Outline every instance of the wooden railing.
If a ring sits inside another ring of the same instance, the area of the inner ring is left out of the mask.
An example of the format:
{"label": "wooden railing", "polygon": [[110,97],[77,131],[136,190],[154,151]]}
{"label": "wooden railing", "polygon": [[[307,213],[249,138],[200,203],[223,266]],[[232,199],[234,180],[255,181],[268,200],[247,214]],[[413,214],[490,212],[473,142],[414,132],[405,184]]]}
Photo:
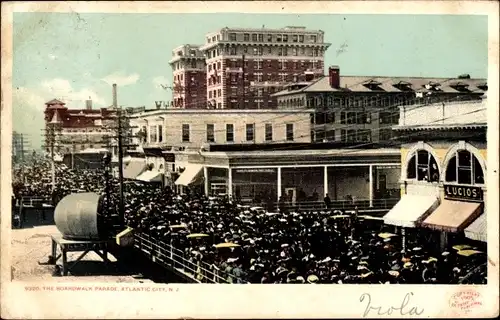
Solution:
{"label": "wooden railing", "polygon": [[228,278],[231,277],[234,283],[246,283],[248,282],[238,279],[232,275],[228,275],[223,271],[216,268],[212,265],[202,261],[194,261],[187,259],[183,251],[173,247],[173,246],[144,233],[135,234],[134,247],[141,251],[153,261],[163,266],[181,274],[198,283],[231,283]]}

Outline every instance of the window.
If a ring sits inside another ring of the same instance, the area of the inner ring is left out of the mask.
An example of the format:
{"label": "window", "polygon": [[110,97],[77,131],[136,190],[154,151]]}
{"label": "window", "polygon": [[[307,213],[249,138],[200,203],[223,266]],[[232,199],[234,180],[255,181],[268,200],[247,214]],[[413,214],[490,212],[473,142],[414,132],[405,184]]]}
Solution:
{"label": "window", "polygon": [[325,138],[325,133],[324,129],[319,129],[316,131],[315,138],[315,142],[323,142]]}
{"label": "window", "polygon": [[449,161],[446,169],[445,180],[448,182],[455,182],[459,184],[484,184],[484,174],[483,170],[479,161],[474,154],[469,151],[465,150],[458,150],[455,154]]}
{"label": "window", "polygon": [[230,55],[236,55],[236,47],[230,47]]}
{"label": "window", "polygon": [[257,42],[257,34],[252,34],[252,42]]}
{"label": "window", "polygon": [[311,35],[310,40],[311,38],[311,42],[315,43],[317,40],[317,36],[315,35]]}
{"label": "window", "polygon": [[347,137],[346,141],[349,142],[355,142],[356,140],[356,135],[357,131],[355,130],[347,130]]}
{"label": "window", "polygon": [[163,129],[162,125],[159,125],[158,128],[158,142],[162,142],[163,140]]}
{"label": "window", "polygon": [[360,142],[371,142],[371,130],[367,129],[365,130],[361,130],[357,131],[356,138],[357,141]]}
{"label": "window", "polygon": [[250,35],[247,33],[245,33],[244,36],[244,41],[250,41]]}
{"label": "window", "polygon": [[263,42],[263,34],[258,34],[258,40],[259,42]]}
{"label": "window", "polygon": [[207,142],[215,142],[215,135],[214,124],[207,124],[206,129],[206,136]]}
{"label": "window", "polygon": [[226,141],[229,142],[234,142],[234,125],[232,124],[226,124]]}
{"label": "window", "polygon": [[331,141],[335,141],[335,130],[329,129],[331,130],[327,130],[325,133],[326,140]]}
{"label": "window", "polygon": [[272,34],[268,34],[267,36],[267,40],[268,42],[272,42]]}
{"label": "window", "polygon": [[289,141],[293,141],[294,139],[294,127],[293,123],[290,123],[286,124],[286,140]]}
{"label": "window", "polygon": [[379,141],[381,142],[391,140],[393,136],[393,132],[391,128],[381,128],[379,131]]}
{"label": "window", "polygon": [[246,140],[249,141],[253,141],[254,139],[254,131],[255,127],[254,124],[246,124]]}
{"label": "window", "polygon": [[303,44],[304,40],[304,35],[299,35],[299,42],[302,42]]}
{"label": "window", "polygon": [[294,42],[298,42],[298,35],[293,35],[292,38],[293,43]]}
{"label": "window", "polygon": [[255,69],[257,70],[261,70],[262,68],[262,61],[258,60],[257,62],[256,60]]}
{"label": "window", "polygon": [[191,64],[191,68],[196,68],[197,67],[196,64],[196,60],[192,60],[190,64]]}
{"label": "window", "polygon": [[273,128],[272,124],[269,124],[269,123],[265,125],[265,141],[272,141],[273,139]]}
{"label": "window", "polygon": [[297,56],[298,55],[298,51],[297,48],[293,47],[295,48],[292,48],[292,54],[293,56]]}
{"label": "window", "polygon": [[407,170],[407,179],[416,179],[417,181],[421,181],[438,182],[440,176],[436,160],[432,155],[432,154],[425,150],[418,150],[410,159],[408,163]]}
{"label": "window", "polygon": [[281,42],[282,40],[282,36],[283,35],[280,34],[276,35],[276,40],[277,42]]}
{"label": "window", "polygon": [[341,140],[342,142],[346,142],[347,140],[347,130],[343,129],[341,131]]}
{"label": "window", "polygon": [[188,124],[183,124],[182,127],[182,142],[189,142],[190,140],[190,125]]}
{"label": "window", "polygon": [[236,33],[230,33],[229,36],[229,40],[232,41],[236,41]]}

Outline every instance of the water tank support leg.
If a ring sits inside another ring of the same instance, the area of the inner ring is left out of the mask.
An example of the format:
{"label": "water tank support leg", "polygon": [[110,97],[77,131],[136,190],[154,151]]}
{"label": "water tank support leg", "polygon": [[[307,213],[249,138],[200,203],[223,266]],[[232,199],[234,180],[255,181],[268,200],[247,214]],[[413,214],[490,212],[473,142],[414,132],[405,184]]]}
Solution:
{"label": "water tank support leg", "polygon": [[63,266],[63,276],[67,276],[68,275],[68,271],[67,256],[67,250],[64,248],[62,248],[62,252]]}

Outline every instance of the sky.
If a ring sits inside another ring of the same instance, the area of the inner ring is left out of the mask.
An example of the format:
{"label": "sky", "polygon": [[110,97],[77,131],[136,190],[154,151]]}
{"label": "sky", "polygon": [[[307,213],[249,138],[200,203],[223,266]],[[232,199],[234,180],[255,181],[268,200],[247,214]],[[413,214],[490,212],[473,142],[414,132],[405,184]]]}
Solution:
{"label": "sky", "polygon": [[13,130],[27,134],[33,148],[38,148],[42,142],[43,117],[44,103],[54,98],[64,99],[69,108],[84,108],[86,99],[91,97],[95,108],[110,106],[112,101],[112,83],[118,83],[118,104],[125,106],[145,106],[152,108],[156,100],[171,101],[172,92],[163,90],[159,84],[172,84],[172,71],[168,63],[175,47],[184,44],[204,44],[205,34],[225,27],[278,28],[289,26],[303,26],[309,29],[319,29],[325,31],[325,42],[332,43],[325,56],[325,66],[339,65],[341,74],[348,75],[454,77],[466,73],[475,78],[487,78],[488,36],[487,16],[471,15],[354,15],[316,14],[252,14],[230,13],[179,14],[57,13],[14,13],[13,42]]}

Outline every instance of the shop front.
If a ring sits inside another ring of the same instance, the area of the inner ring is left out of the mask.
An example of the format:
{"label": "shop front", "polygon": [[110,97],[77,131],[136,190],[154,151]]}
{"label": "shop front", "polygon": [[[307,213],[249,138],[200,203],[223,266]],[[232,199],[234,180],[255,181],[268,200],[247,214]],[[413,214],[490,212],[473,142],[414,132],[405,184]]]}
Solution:
{"label": "shop front", "polygon": [[[387,190],[387,180],[392,181],[399,171],[399,150],[395,149],[375,150],[316,150],[299,150],[292,152],[269,151],[249,152],[206,152],[191,155],[185,170],[190,170],[189,166],[196,166],[195,171],[202,172],[205,194],[211,196],[226,194],[245,203],[276,209],[280,201],[294,207],[307,208],[325,208],[325,195],[329,197],[333,205],[353,209],[357,207],[375,211],[387,211],[399,198],[399,193],[395,194],[393,199],[384,199],[384,202],[378,202],[380,186]],[[192,184],[189,178],[182,182],[183,172],[175,183]]]}

